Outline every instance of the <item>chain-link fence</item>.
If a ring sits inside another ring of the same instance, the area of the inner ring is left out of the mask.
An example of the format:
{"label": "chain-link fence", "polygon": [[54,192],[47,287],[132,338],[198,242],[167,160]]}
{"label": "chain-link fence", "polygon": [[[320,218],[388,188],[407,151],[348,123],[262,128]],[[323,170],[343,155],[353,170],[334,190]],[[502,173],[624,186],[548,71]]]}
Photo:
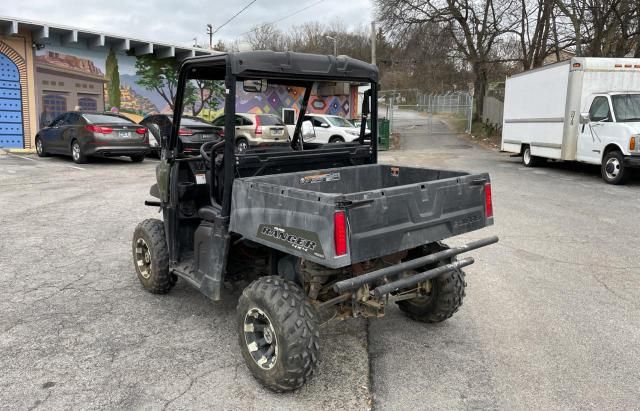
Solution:
{"label": "chain-link fence", "polygon": [[433,134],[459,132],[471,132],[473,109],[473,96],[467,92],[451,92],[438,94],[432,93],[423,93],[416,89],[406,89],[404,90],[389,90],[380,92],[379,111],[379,117],[389,119],[392,132],[400,132],[402,128],[416,124],[426,127],[424,131]]}

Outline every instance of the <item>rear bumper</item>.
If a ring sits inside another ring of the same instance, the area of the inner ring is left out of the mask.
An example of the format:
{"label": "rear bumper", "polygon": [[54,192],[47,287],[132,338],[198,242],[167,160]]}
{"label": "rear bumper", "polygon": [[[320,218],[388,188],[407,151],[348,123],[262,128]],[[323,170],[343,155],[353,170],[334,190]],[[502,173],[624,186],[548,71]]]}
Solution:
{"label": "rear bumper", "polygon": [[282,137],[274,138],[267,138],[253,139],[249,140],[249,145],[252,146],[260,146],[283,145],[288,145],[289,141],[287,137],[283,136]]}
{"label": "rear bumper", "polygon": [[145,155],[151,152],[150,147],[146,146],[94,146],[89,144],[85,146],[85,154],[89,156],[104,157],[131,156],[141,155]]}
{"label": "rear bumper", "polygon": [[624,161],[624,165],[628,167],[639,168],[640,168],[640,155],[635,155],[630,156],[625,156]]}

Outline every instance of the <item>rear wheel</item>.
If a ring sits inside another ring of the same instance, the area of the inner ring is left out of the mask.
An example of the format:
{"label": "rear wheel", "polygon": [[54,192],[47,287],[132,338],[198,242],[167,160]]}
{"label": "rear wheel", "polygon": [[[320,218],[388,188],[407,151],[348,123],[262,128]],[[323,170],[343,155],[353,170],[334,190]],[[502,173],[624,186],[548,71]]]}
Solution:
{"label": "rear wheel", "polygon": [[164,228],[164,223],[156,219],[146,219],[135,228],[132,244],[133,260],[138,279],[146,290],[155,294],[161,294],[168,293],[177,281],[177,277],[169,272],[169,257]]}
{"label": "rear wheel", "polygon": [[624,158],[621,152],[617,150],[613,150],[606,153],[603,158],[601,166],[601,174],[605,182],[616,185],[623,184],[626,180],[629,173],[624,164]]}
{"label": "rear wheel", "polygon": [[345,141],[343,137],[339,136],[333,136],[329,139],[329,143],[344,143]]}
{"label": "rear wheel", "polygon": [[144,161],[145,157],[145,155],[133,155],[135,156],[130,156],[131,161],[135,163],[141,162]]}
{"label": "rear wheel", "polygon": [[243,138],[239,138],[236,142],[236,150],[238,153],[242,153],[246,152],[249,148],[249,144],[247,140]]}
{"label": "rear wheel", "polygon": [[254,377],[267,388],[277,392],[290,391],[301,387],[313,374],[317,365],[319,349],[319,317],[303,290],[296,284],[276,276],[261,277],[250,284],[243,292],[237,306],[237,325],[239,333],[239,343],[243,358]]}
{"label": "rear wheel", "polygon": [[523,163],[525,167],[534,167],[540,165],[541,161],[541,157],[532,156],[530,146],[529,147],[528,145],[524,147],[523,154]]}
{"label": "rear wheel", "polygon": [[[466,287],[465,274],[461,269],[457,269],[439,276],[427,282],[424,287],[428,290],[426,295],[407,300],[398,301],[399,308],[403,311],[411,318],[417,321],[429,323],[441,322],[451,317],[462,305]],[[428,255],[448,248],[445,244],[436,243],[425,247],[421,255]],[[433,268],[453,262],[455,257],[448,261],[445,260],[434,266],[423,267],[421,271]]]}
{"label": "rear wheel", "polygon": [[87,162],[87,158],[85,154],[83,153],[82,148],[78,141],[77,140],[73,140],[71,144],[71,155],[74,162],[78,164],[82,164]]}
{"label": "rear wheel", "polygon": [[49,153],[44,150],[44,146],[42,141],[40,137],[38,135],[35,140],[36,151],[38,156],[41,157],[45,157],[49,156]]}

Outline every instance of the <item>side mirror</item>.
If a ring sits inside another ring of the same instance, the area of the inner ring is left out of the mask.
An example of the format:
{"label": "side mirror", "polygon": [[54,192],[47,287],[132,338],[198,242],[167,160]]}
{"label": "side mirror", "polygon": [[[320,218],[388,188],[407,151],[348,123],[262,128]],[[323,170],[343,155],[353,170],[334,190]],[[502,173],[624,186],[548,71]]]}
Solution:
{"label": "side mirror", "polygon": [[322,122],[324,123],[320,123],[320,127],[324,128],[328,128],[330,127],[329,124]]}
{"label": "side mirror", "polygon": [[363,97],[361,112],[362,112],[362,116],[368,116],[370,113],[370,105],[371,89],[365,91]]}
{"label": "side mirror", "polygon": [[243,89],[245,92],[262,93],[266,92],[268,85],[267,79],[257,80],[252,79],[248,79],[243,81]]}
{"label": "side mirror", "polygon": [[590,117],[588,112],[586,112],[580,114],[580,123],[583,124],[588,124],[590,121]]}
{"label": "side mirror", "polygon": [[302,126],[302,133],[303,139],[311,139],[315,138],[315,131],[311,121],[307,120],[308,121],[303,121]]}

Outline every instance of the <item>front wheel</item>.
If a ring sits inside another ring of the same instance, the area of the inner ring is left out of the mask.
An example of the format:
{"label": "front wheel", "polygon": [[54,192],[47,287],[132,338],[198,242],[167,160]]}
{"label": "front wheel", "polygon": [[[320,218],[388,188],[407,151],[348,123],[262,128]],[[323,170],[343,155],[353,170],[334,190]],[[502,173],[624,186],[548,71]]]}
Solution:
{"label": "front wheel", "polygon": [[45,151],[43,143],[41,138],[39,136],[35,138],[36,151],[38,156],[41,157],[46,157],[50,154],[49,153]]}
{"label": "front wheel", "polygon": [[605,182],[615,185],[623,184],[626,180],[629,173],[624,164],[624,158],[621,152],[616,150],[607,152],[603,158],[601,166],[601,175]]}
{"label": "front wheel", "polygon": [[317,365],[319,350],[319,317],[303,290],[296,284],[276,276],[267,276],[258,279],[245,288],[239,300],[237,308],[237,324],[239,335],[239,343],[243,358],[254,377],[263,385],[276,392],[291,391],[301,387],[313,374]]}
{"label": "front wheel", "polygon": [[329,143],[344,143],[345,141],[343,137],[337,136],[333,136],[329,139]]}

